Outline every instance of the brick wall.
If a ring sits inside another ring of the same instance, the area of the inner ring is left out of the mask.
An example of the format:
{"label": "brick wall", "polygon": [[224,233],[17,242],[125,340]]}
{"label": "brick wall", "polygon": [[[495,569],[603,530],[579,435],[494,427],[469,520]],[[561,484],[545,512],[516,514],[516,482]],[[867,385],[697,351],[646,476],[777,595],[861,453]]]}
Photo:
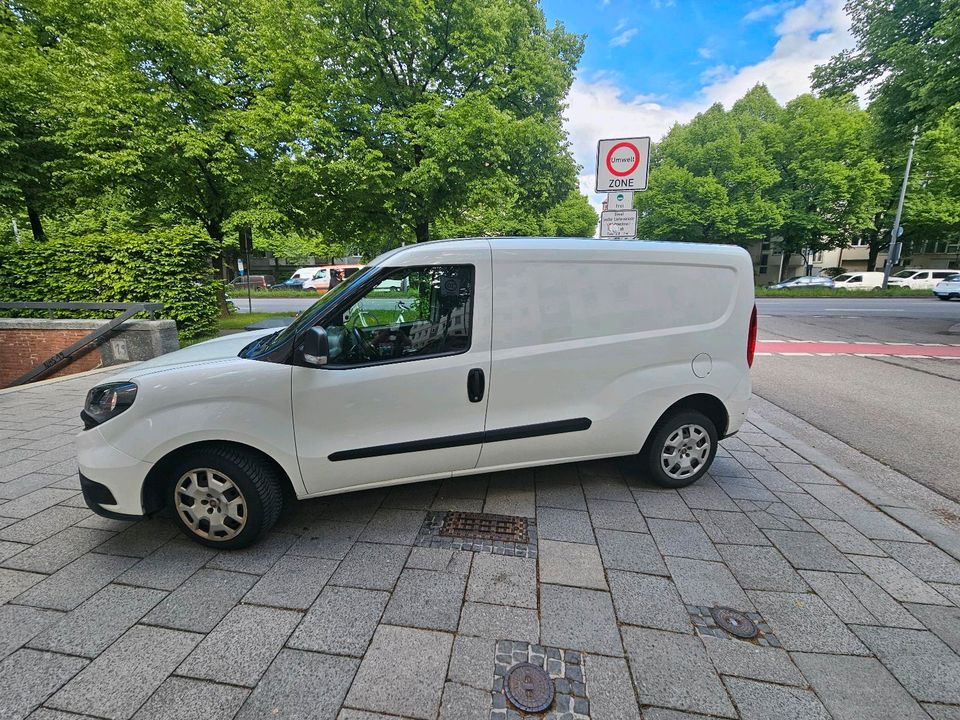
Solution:
{"label": "brick wall", "polygon": [[[0,388],[6,387],[14,380],[45,360],[82,338],[107,321],[85,320],[0,319]],[[176,329],[173,320],[147,321],[136,320],[125,323],[100,346],[89,346],[69,363],[60,365],[57,369],[37,379],[46,379],[136,360],[145,360],[178,348]]]}

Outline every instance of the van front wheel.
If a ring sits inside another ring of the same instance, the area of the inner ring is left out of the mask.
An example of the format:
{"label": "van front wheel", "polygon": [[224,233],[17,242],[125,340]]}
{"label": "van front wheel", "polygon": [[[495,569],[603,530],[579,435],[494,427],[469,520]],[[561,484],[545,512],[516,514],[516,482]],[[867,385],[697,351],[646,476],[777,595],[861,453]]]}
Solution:
{"label": "van front wheel", "polygon": [[681,488],[696,482],[708,469],[716,455],[718,439],[716,427],[706,415],[695,410],[680,410],[663,419],[644,448],[642,461],[654,483],[667,488]]}
{"label": "van front wheel", "polygon": [[170,504],[181,530],[194,541],[218,549],[239,549],[254,543],[273,526],[279,515],[282,504],[280,480],[275,470],[254,454],[232,447],[214,447],[187,453],[170,467]]}

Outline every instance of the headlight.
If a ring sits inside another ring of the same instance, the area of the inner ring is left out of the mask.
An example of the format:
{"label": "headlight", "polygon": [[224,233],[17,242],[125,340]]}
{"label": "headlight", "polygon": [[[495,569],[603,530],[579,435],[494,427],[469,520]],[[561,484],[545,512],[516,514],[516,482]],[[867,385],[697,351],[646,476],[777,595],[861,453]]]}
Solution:
{"label": "headlight", "polygon": [[123,412],[133,404],[137,393],[137,387],[132,381],[106,384],[95,387],[88,392],[81,418],[84,422],[85,429],[89,429],[102,423]]}

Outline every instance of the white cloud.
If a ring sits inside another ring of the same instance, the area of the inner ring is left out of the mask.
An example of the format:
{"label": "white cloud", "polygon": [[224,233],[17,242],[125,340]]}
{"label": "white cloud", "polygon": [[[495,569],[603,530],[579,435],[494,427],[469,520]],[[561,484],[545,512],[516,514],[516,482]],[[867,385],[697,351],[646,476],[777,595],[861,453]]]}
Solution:
{"label": "white cloud", "polygon": [[[671,103],[663,98],[647,96],[628,96],[610,76],[601,76],[589,81],[581,77],[575,80],[567,99],[566,125],[576,160],[582,165],[581,190],[587,182],[592,190],[597,139],[649,135],[656,142],[676,123],[685,122],[717,101],[728,107],[758,83],[764,83],[778,101],[785,102],[810,90],[809,75],[817,64],[823,63],[839,51],[854,46],[849,30],[849,19],[843,11],[843,0],[808,0],[801,5],[787,11],[775,29],[779,39],[770,55],[758,63],[736,69],[720,66],[721,70],[707,71],[700,81],[705,84],[693,99]],[[598,206],[600,196],[594,196],[594,204]]]}
{"label": "white cloud", "polygon": [[618,47],[627,45],[638,32],[638,28],[629,28],[618,34],[609,41],[610,47]]}
{"label": "white cloud", "polygon": [[713,50],[708,47],[700,47],[697,51],[699,56],[704,59],[709,59],[713,57]]}
{"label": "white cloud", "polygon": [[745,23],[750,23],[759,21],[778,16],[784,11],[794,4],[791,2],[787,1],[785,2],[776,2],[763,5],[757,7],[748,12],[741,20]]}

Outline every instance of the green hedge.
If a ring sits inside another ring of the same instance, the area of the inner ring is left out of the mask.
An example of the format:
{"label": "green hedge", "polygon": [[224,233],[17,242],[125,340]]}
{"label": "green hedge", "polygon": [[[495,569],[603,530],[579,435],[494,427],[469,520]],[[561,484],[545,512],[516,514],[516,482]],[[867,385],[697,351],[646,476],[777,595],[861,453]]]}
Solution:
{"label": "green hedge", "polygon": [[[0,299],[7,301],[90,302],[157,302],[165,304],[161,316],[176,320],[181,339],[188,340],[216,333],[219,316],[218,291],[222,286],[207,261],[216,249],[207,234],[195,228],[174,226],[138,233],[130,231],[110,231],[91,235],[61,237],[44,241],[0,246]],[[116,315],[72,311],[58,314],[62,317],[100,317]]]}

